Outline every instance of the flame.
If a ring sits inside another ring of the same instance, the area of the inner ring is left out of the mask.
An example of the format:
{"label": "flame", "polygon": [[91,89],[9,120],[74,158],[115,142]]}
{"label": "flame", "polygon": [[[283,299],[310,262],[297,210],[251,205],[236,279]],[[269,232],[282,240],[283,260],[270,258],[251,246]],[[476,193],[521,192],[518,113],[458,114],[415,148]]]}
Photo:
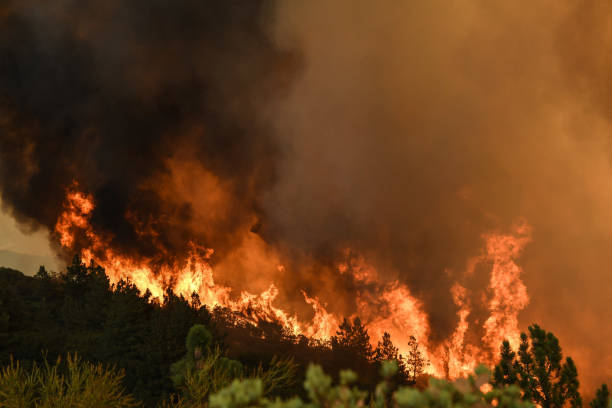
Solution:
{"label": "flame", "polygon": [[74,243],[74,235],[73,233],[75,229],[86,229],[89,227],[88,218],[94,207],[93,202],[93,198],[78,191],[72,191],[67,194],[65,205],[65,210],[61,215],[56,225],[55,229],[59,236],[60,244],[64,247],[72,247]]}
{"label": "flame", "polygon": [[[471,312],[471,310],[467,296],[467,289],[458,283],[455,283],[451,289],[451,293],[455,305],[459,308],[457,312],[458,322],[456,327],[451,337],[438,351],[438,355],[443,355],[443,360],[444,366],[441,368],[445,376],[452,378],[456,378],[473,371],[479,361],[480,350],[472,344],[466,344],[465,336],[469,328],[468,318]],[[440,364],[438,363],[437,367],[438,373],[440,370]]]}
{"label": "flame", "polygon": [[[443,343],[432,344],[430,340],[431,328],[424,304],[400,280],[384,281],[374,266],[368,263],[365,257],[347,248],[344,261],[337,264],[338,274],[350,274],[359,288],[355,297],[356,310],[352,317],[359,316],[366,325],[374,347],[385,331],[389,333],[401,354],[406,354],[409,337],[415,336],[425,357],[430,363],[426,369],[429,374],[454,378],[470,373],[478,363],[493,363],[495,354],[502,340],[507,339],[516,347],[519,339],[518,314],[529,302],[527,290],[520,277],[522,270],[515,262],[530,239],[530,226],[522,221],[508,234],[484,234],[484,249],[481,254],[468,260],[467,277],[479,263],[491,268],[484,305],[490,315],[479,328],[470,319],[472,309],[470,291],[458,282],[452,286],[450,294],[457,308],[457,323],[452,335]],[[142,291],[149,291],[153,299],[163,299],[168,288],[189,300],[195,292],[202,304],[212,308],[219,306],[230,309],[244,321],[256,325],[262,322],[277,323],[290,333],[324,341],[329,340],[337,330],[342,317],[329,312],[319,298],[301,291],[305,302],[314,312],[312,319],[305,321],[277,306],[279,291],[274,282],[270,282],[267,290],[257,294],[243,291],[237,295],[232,293],[232,288],[215,283],[211,260],[214,250],[190,242],[189,256],[168,266],[147,258],[131,259],[107,246],[108,239],[96,233],[90,222],[95,205],[93,197],[79,190],[75,182],[67,191],[63,211],[56,223],[55,232],[60,243],[65,249],[75,251],[78,236],[88,244],[79,250],[85,263],[94,260],[103,267],[113,285],[122,279],[128,280]],[[484,333],[477,344],[468,340],[468,333],[477,329]],[[278,271],[284,271],[284,266],[278,265]],[[138,233],[146,234],[146,227]]]}
{"label": "flame", "polygon": [[520,278],[522,270],[514,261],[520,254],[525,246],[531,239],[531,230],[527,222],[523,221],[515,227],[515,235],[488,235],[486,242],[486,259],[493,262],[489,284],[489,289],[492,295],[488,303],[490,314],[489,318],[484,322],[485,333],[483,340],[493,351],[497,350],[504,339],[508,340],[513,348],[517,349],[519,344],[518,313],[529,304],[529,298],[526,287]]}
{"label": "flame", "polygon": [[311,323],[306,330],[304,334],[309,337],[318,339],[327,340],[331,338],[335,333],[339,325],[337,318],[331,314],[327,312],[326,308],[321,304],[318,298],[308,296],[305,291],[302,291],[305,301],[313,308],[314,316]]}

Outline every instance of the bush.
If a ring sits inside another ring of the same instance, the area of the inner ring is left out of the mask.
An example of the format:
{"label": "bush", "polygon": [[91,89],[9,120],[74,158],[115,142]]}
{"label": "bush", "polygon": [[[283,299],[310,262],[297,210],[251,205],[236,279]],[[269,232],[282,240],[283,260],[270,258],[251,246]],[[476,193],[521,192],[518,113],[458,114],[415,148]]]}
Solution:
{"label": "bush", "polygon": [[46,363],[42,366],[34,364],[30,370],[26,369],[18,362],[12,361],[0,371],[0,407],[110,407],[133,407],[139,405],[131,396],[124,393],[121,383],[123,378],[123,372],[97,364],[82,361],[76,356],[68,355],[64,363],[59,358],[54,365]]}
{"label": "bush", "polygon": [[334,385],[332,380],[318,365],[312,365],[308,368],[304,384],[308,397],[308,402],[298,398],[286,400],[276,399],[272,400],[265,397],[263,382],[259,379],[234,380],[231,385],[211,396],[209,402],[210,408],[243,408],[250,407],[273,408],[298,408],[341,407],[354,408],[368,406],[375,408],[419,408],[484,407],[509,408],[533,408],[533,404],[521,400],[520,388],[513,386],[483,392],[480,388],[489,382],[491,374],[485,367],[479,367],[475,374],[455,382],[451,382],[431,378],[428,388],[422,391],[405,386],[393,389],[391,379],[396,373],[398,368],[396,362],[385,362],[381,370],[384,380],[378,385],[373,395],[352,385],[357,381],[357,375],[351,371],[341,372],[339,385]]}

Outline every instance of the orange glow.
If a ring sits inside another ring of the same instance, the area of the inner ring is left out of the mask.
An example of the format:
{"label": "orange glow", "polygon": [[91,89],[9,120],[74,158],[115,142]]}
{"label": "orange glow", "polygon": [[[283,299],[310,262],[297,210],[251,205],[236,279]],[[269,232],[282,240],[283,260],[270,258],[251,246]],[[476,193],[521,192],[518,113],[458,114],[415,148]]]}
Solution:
{"label": "orange glow", "polygon": [[[426,369],[429,374],[454,378],[470,373],[478,363],[492,363],[494,354],[502,340],[508,338],[516,348],[519,336],[517,315],[529,302],[526,288],[520,277],[522,270],[515,262],[530,239],[530,227],[523,221],[509,234],[489,234],[483,236],[485,244],[482,254],[468,260],[468,276],[478,264],[485,265],[490,272],[486,298],[480,300],[489,313],[488,318],[479,325],[469,320],[472,310],[470,291],[456,281],[449,294],[457,308],[457,323],[452,335],[443,342],[431,343],[431,327],[424,303],[415,296],[406,285],[398,280],[385,282],[375,267],[362,256],[346,249],[345,261],[336,264],[338,273],[351,275],[360,288],[355,296],[356,309],[350,318],[359,316],[366,326],[374,347],[384,332],[388,332],[401,354],[406,354],[409,336],[415,336],[424,355],[430,363]],[[283,309],[278,303],[279,288],[271,280],[267,290],[257,294],[244,291],[238,294],[232,293],[232,288],[215,283],[213,269],[210,262],[214,254],[213,249],[191,243],[188,258],[171,265],[160,265],[147,258],[130,259],[108,247],[107,241],[95,232],[89,221],[95,206],[92,196],[79,191],[76,182],[67,192],[64,210],[56,224],[55,230],[62,246],[71,251],[79,248],[84,263],[94,260],[103,267],[113,284],[122,279],[129,280],[143,292],[148,290],[155,299],[163,299],[168,288],[189,300],[195,292],[203,304],[211,308],[221,306],[230,309],[247,322],[256,325],[263,321],[277,323],[295,335],[302,334],[314,339],[327,340],[334,335],[343,316],[328,312],[327,306],[316,296],[310,296],[302,289],[304,300],[315,313],[309,322]],[[480,339],[466,336],[473,329],[481,330],[483,334]],[[77,244],[77,237],[81,237],[87,244]],[[285,272],[285,266],[277,265],[278,272]]]}
{"label": "orange glow", "polygon": [[518,313],[529,304],[527,289],[520,277],[522,270],[515,262],[525,246],[531,239],[531,230],[525,221],[516,226],[514,235],[486,235],[486,260],[493,262],[489,284],[491,296],[487,306],[491,314],[484,324],[485,333],[483,340],[495,353],[504,339],[508,339],[513,348],[517,349],[519,344]]}

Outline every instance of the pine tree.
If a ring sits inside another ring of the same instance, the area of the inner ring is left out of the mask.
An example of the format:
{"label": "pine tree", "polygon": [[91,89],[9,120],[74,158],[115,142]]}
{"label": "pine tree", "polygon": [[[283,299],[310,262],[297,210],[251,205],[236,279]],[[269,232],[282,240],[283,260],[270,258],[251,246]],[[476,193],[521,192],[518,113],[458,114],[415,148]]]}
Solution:
{"label": "pine tree", "polygon": [[502,344],[501,351],[501,356],[499,364],[495,366],[493,384],[496,387],[500,387],[507,385],[517,384],[518,380],[516,372],[514,368],[514,364],[516,353],[511,349],[510,344],[506,339]]}
{"label": "pine tree", "polygon": [[529,329],[529,337],[525,333],[521,333],[521,343],[517,354],[511,350],[507,340],[502,344],[500,362],[495,368],[493,382],[495,386],[511,385],[515,384],[519,386],[523,392],[523,399],[531,401],[543,408],[560,408],[568,404],[573,408],[582,407],[582,401],[579,391],[579,385],[577,369],[572,359],[568,358],[563,361],[561,348],[557,339],[553,334],[542,329],[537,325],[531,325]]}
{"label": "pine tree", "polygon": [[332,348],[336,349],[340,348],[353,353],[367,360],[372,359],[374,355],[370,341],[370,336],[358,316],[351,322],[345,318],[339,328],[332,340]]}
{"label": "pine tree", "polygon": [[374,356],[375,360],[380,362],[385,361],[394,360],[399,361],[399,349],[392,344],[390,333],[384,332],[382,339],[382,341],[379,341],[375,350],[374,351]]}
{"label": "pine tree", "polygon": [[597,390],[595,399],[590,403],[591,408],[608,408],[610,401],[610,394],[608,388],[606,384],[602,384],[602,386]]}
{"label": "pine tree", "polygon": [[429,363],[419,349],[419,345],[416,338],[414,336],[410,336],[410,339],[408,343],[408,354],[406,358],[406,369],[409,383],[414,384],[416,383],[417,379],[424,371],[424,369]]}
{"label": "pine tree", "polygon": [[39,268],[38,272],[34,275],[36,278],[43,279],[49,279],[50,277],[49,273],[43,265],[42,264]]}
{"label": "pine tree", "polygon": [[559,394],[558,398],[561,405],[563,405],[565,401],[569,401],[572,408],[577,408],[582,407],[582,399],[579,390],[579,385],[577,369],[572,359],[568,357],[564,365],[562,366],[560,384],[557,391]]}
{"label": "pine tree", "polygon": [[399,349],[395,347],[392,341],[389,333],[385,332],[384,333],[381,341],[379,341],[375,350],[374,351],[374,360],[381,364],[387,361],[396,361],[398,369],[397,373],[399,380],[406,380],[407,376],[406,367],[403,356],[399,353]]}

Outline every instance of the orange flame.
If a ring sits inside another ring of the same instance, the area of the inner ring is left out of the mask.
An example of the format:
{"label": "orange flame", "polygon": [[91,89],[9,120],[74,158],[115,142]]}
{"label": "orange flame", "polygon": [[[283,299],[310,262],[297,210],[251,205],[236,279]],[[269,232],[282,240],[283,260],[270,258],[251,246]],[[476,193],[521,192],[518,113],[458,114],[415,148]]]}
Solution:
{"label": "orange flame", "polygon": [[522,270],[515,262],[525,246],[531,239],[531,230],[527,223],[523,221],[515,229],[515,235],[488,235],[486,243],[486,259],[493,262],[489,284],[489,288],[492,296],[487,304],[491,314],[484,324],[485,332],[483,340],[493,351],[497,351],[503,339],[508,339],[514,349],[518,348],[519,342],[518,313],[529,304],[529,298],[526,287],[520,277]]}
{"label": "orange flame", "polygon": [[[523,221],[509,234],[489,234],[484,236],[485,248],[482,254],[469,260],[469,270],[480,264],[491,265],[488,292],[485,305],[490,314],[481,327],[484,333],[479,344],[471,344],[466,337],[469,330],[471,309],[468,290],[457,282],[451,287],[451,295],[457,308],[457,325],[451,337],[441,344],[431,344],[429,318],[421,301],[413,295],[406,285],[397,280],[385,283],[374,266],[370,265],[363,256],[346,251],[348,261],[338,264],[338,273],[351,274],[355,282],[362,283],[364,288],[357,293],[355,316],[359,316],[366,325],[373,345],[388,331],[401,353],[405,353],[410,335],[416,337],[425,356],[431,362],[426,371],[433,375],[455,378],[472,371],[478,362],[492,363],[493,354],[503,339],[509,339],[515,348],[519,339],[518,314],[529,302],[526,288],[520,277],[522,270],[515,262],[530,238],[530,227]],[[68,250],[74,250],[77,234],[84,237],[89,244],[81,250],[82,259],[87,263],[94,259],[104,268],[112,284],[126,278],[144,292],[148,290],[153,298],[162,299],[167,288],[188,299],[195,293],[199,296],[200,302],[210,307],[221,306],[236,312],[246,321],[256,325],[262,321],[278,323],[291,333],[302,334],[315,339],[326,340],[335,334],[342,317],[329,313],[318,297],[311,297],[303,290],[304,301],[312,308],[314,315],[311,321],[304,321],[275,305],[279,292],[272,281],[267,289],[257,295],[244,291],[233,299],[231,288],[215,283],[210,260],[214,251],[191,242],[190,255],[179,265],[157,265],[150,259],[133,260],[117,253],[107,246],[104,239],[95,232],[89,221],[94,208],[93,196],[80,192],[76,183],[67,192],[63,213],[59,217],[55,228],[60,244]]]}

